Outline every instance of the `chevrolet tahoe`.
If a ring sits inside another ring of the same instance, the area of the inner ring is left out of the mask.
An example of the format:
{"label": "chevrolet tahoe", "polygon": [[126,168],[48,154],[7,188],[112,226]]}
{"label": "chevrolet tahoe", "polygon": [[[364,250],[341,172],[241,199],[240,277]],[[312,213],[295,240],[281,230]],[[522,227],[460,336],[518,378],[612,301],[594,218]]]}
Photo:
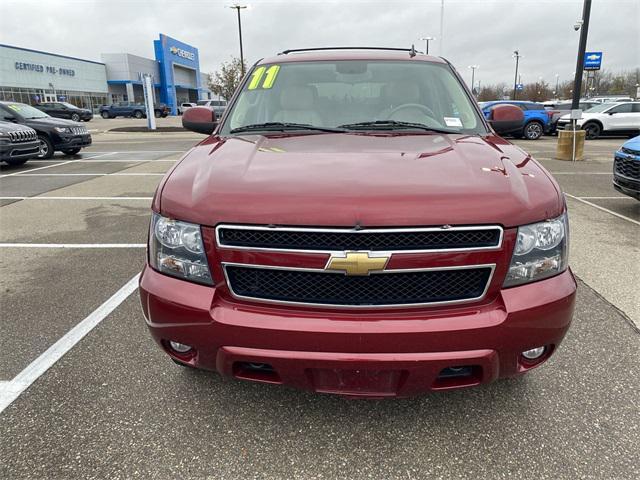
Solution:
{"label": "chevrolet tahoe", "polygon": [[523,127],[523,111],[511,105],[496,105],[486,119],[459,74],[448,61],[406,49],[337,49],[291,50],[257,62],[246,75],[221,119],[208,107],[190,107],[183,116],[184,127],[208,136],[188,151],[163,178],[152,201],[147,263],[140,277],[140,298],[147,327],[160,348],[176,363],[250,381],[286,385],[318,392],[365,398],[406,397],[430,391],[469,387],[525,373],[547,361],[557,350],[571,323],[577,284],[568,266],[568,227],[566,202],[556,181],[531,155],[497,135]]}

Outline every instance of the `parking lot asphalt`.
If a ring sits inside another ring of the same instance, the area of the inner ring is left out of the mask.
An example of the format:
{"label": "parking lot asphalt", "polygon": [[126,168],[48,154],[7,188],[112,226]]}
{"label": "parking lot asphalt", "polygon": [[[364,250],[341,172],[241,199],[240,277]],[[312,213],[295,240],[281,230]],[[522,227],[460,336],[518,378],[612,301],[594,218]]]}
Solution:
{"label": "parking lot asphalt", "polygon": [[[640,272],[640,202],[618,194],[611,186],[612,153],[624,140],[608,139],[586,142],[586,161],[573,163],[553,160],[555,137],[546,137],[538,141],[515,141],[551,170],[567,195],[571,221],[571,266],[580,281],[574,324],[554,359],[524,377],[471,389],[392,401],[356,401],[227,379],[175,366],[154,344],[146,331],[135,288],[128,288],[144,263],[150,199],[163,174],[200,136],[187,133],[151,134],[96,133],[93,146],[76,157],[61,157],[0,170],[0,479],[8,478],[449,478],[639,478],[640,412],[640,307],[636,288]],[[59,341],[73,337],[73,344]]]}

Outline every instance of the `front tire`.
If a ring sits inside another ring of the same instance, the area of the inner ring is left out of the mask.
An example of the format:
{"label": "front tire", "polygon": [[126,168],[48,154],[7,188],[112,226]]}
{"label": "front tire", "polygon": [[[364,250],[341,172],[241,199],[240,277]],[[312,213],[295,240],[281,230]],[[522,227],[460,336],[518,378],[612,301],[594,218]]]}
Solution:
{"label": "front tire", "polygon": [[586,135],[586,139],[590,140],[597,139],[600,135],[602,130],[599,124],[592,122],[583,126],[584,131],[585,129]]}
{"label": "front tire", "polygon": [[51,141],[47,136],[43,135],[37,135],[40,142],[40,155],[36,158],[43,159],[49,159],[53,157],[54,153],[54,147]]}
{"label": "front tire", "polygon": [[140,119],[143,118],[143,113],[141,111],[137,110],[134,112],[134,116],[136,119]]}
{"label": "front tire", "polygon": [[542,136],[544,132],[544,128],[542,124],[536,121],[530,121],[525,127],[523,132],[524,137],[528,140],[538,140]]}
{"label": "front tire", "polygon": [[71,156],[75,155],[79,153],[81,149],[81,147],[77,147],[75,148],[62,150],[62,152],[66,155]]}
{"label": "front tire", "polygon": [[71,120],[75,122],[79,122],[80,121],[80,117],[77,113],[73,113],[70,118]]}
{"label": "front tire", "polygon": [[101,112],[101,117],[104,119],[109,119],[110,117],[109,113],[105,111]]}

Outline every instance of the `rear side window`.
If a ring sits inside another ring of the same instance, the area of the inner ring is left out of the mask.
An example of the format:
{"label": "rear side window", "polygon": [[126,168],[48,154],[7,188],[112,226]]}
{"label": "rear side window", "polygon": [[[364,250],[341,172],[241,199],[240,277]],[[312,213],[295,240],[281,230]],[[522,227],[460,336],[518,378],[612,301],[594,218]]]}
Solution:
{"label": "rear side window", "polygon": [[544,106],[541,104],[533,103],[529,103],[531,104],[527,104],[527,110],[544,110]]}
{"label": "rear side window", "polygon": [[631,113],[632,111],[632,104],[628,103],[630,104],[625,104],[619,105],[611,109],[608,113]]}

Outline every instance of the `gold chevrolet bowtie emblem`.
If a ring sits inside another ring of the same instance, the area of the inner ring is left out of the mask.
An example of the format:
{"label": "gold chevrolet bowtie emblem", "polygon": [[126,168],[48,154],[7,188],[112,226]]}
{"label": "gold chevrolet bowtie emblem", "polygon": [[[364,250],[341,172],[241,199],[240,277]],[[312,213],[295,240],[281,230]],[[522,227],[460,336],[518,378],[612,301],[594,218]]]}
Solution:
{"label": "gold chevrolet bowtie emblem", "polygon": [[340,256],[332,255],[329,260],[325,269],[343,271],[346,275],[353,276],[359,275],[364,276],[369,275],[370,272],[384,270],[389,259],[389,256],[381,256],[371,257],[368,252],[345,252],[344,256]]}

